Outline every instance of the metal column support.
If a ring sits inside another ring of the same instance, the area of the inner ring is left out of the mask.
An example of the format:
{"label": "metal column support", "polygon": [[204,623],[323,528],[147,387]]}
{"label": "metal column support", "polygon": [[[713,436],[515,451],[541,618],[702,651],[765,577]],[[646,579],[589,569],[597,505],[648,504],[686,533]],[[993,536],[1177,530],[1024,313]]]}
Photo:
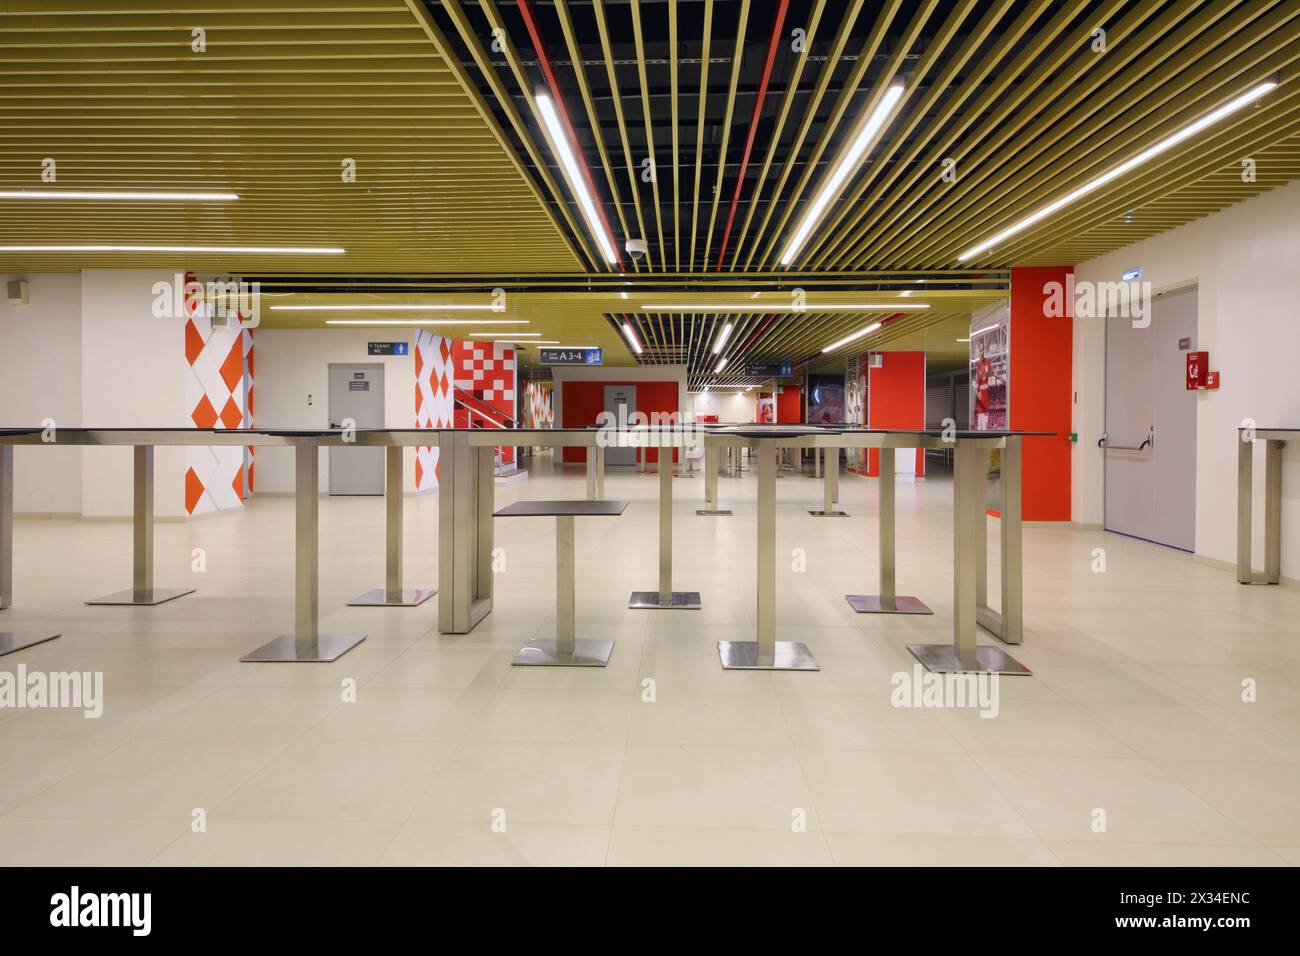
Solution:
{"label": "metal column support", "polygon": [[896,596],[896,511],[895,448],[883,448],[879,448],[879,529],[878,533],[879,559],[879,593],[875,595],[846,595],[847,602],[859,613],[933,614],[932,610],[915,596]]}
{"label": "metal column support", "polygon": [[659,487],[659,591],[633,591],[628,604],[629,609],[701,609],[700,592],[675,592],[672,588],[672,459],[673,449],[669,447],[658,447]]}
{"label": "metal column support", "polygon": [[841,510],[837,510],[834,506],[838,499],[839,459],[839,448],[828,448],[826,449],[814,449],[815,455],[825,452],[824,493],[823,510],[809,510],[810,515],[822,517],[849,517],[848,513]]}
{"label": "metal column support", "polygon": [[241,658],[242,662],[332,662],[366,639],[364,634],[319,634],[318,629],[319,607],[319,448],[314,438],[300,438],[295,441],[295,538],[294,633],[280,636]]}
{"label": "metal column support", "polygon": [[1022,496],[1021,491],[1021,438],[1009,437],[1002,451],[1000,513],[1000,609],[995,612],[987,603],[987,517],[983,513],[977,523],[977,623],[1007,644],[1023,644]]}
{"label": "metal column support", "polygon": [[720,466],[719,446],[706,444],[704,468],[706,508],[697,510],[696,515],[719,516],[731,516],[732,510],[718,508],[718,474]]}
{"label": "metal column support", "polygon": [[1282,459],[1283,441],[1265,439],[1264,569],[1262,574],[1254,572],[1252,563],[1253,479],[1253,441],[1239,441],[1238,454],[1237,559],[1237,581],[1242,584],[1280,584]]}
{"label": "metal column support", "polygon": [[492,610],[493,580],[492,564],[494,492],[491,449],[471,446],[467,432],[445,431],[440,433],[439,498],[439,633],[467,633]]}
{"label": "metal column support", "polygon": [[989,673],[1009,675],[1029,675],[1031,671],[999,648],[977,644],[977,579],[979,524],[985,520],[986,472],[987,449],[970,440],[957,439],[954,467],[954,544],[953,641],[951,645],[909,644],[908,649],[929,671],[943,673]]}
{"label": "metal column support", "polygon": [[[0,444],[0,611],[12,605],[13,573],[13,445]],[[0,656],[58,638],[60,632],[17,632],[0,630]]]}
{"label": "metal column support", "polygon": [[85,602],[89,605],[122,605],[151,606],[160,604],[194,592],[196,588],[155,588],[153,584],[154,564],[153,558],[154,526],[154,446],[138,445],[133,447],[133,576],[131,588]]}
{"label": "metal column support", "polygon": [[528,641],[511,663],[518,666],[607,666],[615,642],[602,639],[577,639],[576,631],[575,516],[562,514],[556,516],[556,634],[554,642],[538,639]]}
{"label": "metal column support", "polygon": [[384,588],[371,589],[350,601],[349,606],[418,606],[435,594],[437,589],[404,589],[402,577],[404,449],[400,446],[390,446],[385,449],[386,576]]}
{"label": "metal column support", "polygon": [[776,581],[776,482],[777,450],[774,439],[760,437],[757,444],[757,614],[757,641],[717,641],[721,664],[724,669],[763,670],[820,670],[819,666],[805,643],[776,641],[775,585]]}

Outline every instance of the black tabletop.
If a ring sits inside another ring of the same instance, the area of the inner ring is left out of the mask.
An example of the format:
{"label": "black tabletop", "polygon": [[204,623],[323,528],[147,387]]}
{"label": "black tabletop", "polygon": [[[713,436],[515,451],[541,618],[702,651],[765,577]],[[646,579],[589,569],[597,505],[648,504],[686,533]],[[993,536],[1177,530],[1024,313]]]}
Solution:
{"label": "black tabletop", "polygon": [[514,503],[496,512],[494,517],[581,516],[617,516],[622,514],[630,503],[626,500],[523,500]]}

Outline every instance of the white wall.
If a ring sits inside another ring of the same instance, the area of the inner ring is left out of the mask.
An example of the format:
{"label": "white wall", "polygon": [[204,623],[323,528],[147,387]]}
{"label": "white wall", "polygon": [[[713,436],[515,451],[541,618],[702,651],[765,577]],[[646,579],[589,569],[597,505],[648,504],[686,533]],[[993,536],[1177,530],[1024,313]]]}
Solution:
{"label": "white wall", "polygon": [[[82,424],[80,274],[0,275],[0,282],[24,278],[30,283],[28,305],[13,305],[0,296],[0,425],[36,426],[51,418],[58,427],[76,427]],[[46,514],[79,514],[81,509],[81,448],[75,447],[16,447],[14,458],[15,481],[14,506],[16,512]]]}
{"label": "white wall", "polygon": [[[185,395],[184,316],[161,318],[153,316],[154,282],[173,282],[174,270],[83,270],[81,274],[81,420],[84,427],[193,427]],[[82,514],[89,517],[126,517],[132,513],[133,457],[129,447],[85,447],[82,452]],[[155,449],[155,514],[160,517],[185,517],[184,477],[188,464],[188,449],[176,446]]]}
{"label": "white wall", "polygon": [[[1196,553],[1235,564],[1237,427],[1247,417],[1262,427],[1300,427],[1300,380],[1296,371],[1300,353],[1300,182],[1294,182],[1190,224],[1076,266],[1077,281],[1118,281],[1124,271],[1138,266],[1156,294],[1196,283],[1199,288],[1198,348],[1209,352],[1210,368],[1221,372],[1221,389],[1198,393]],[[1095,444],[1104,427],[1104,328],[1101,320],[1088,319],[1074,322],[1074,382],[1078,395],[1073,426],[1080,436],[1073,466],[1073,520],[1099,524],[1103,519],[1103,458]],[[1282,574],[1300,580],[1300,441],[1284,453]],[[1262,456],[1256,465],[1256,566],[1262,565]]]}
{"label": "white wall", "polygon": [[704,393],[691,393],[689,407],[697,417],[703,415],[717,415],[719,423],[728,424],[750,424],[755,422],[758,391],[746,392],[736,392],[723,389]]}
{"label": "white wall", "polygon": [[[384,364],[385,428],[415,428],[414,330],[370,328],[341,328],[337,329],[259,329],[254,336],[255,362],[255,425],[259,428],[327,428],[329,424],[328,368],[330,364]],[[288,447],[258,447],[255,457],[255,491],[262,493],[287,493],[293,491],[293,451]],[[366,355],[369,341],[407,341],[409,355],[380,357]],[[414,448],[407,448],[405,459],[406,489],[414,489]],[[322,451],[320,465],[320,491],[329,491],[329,453]]]}

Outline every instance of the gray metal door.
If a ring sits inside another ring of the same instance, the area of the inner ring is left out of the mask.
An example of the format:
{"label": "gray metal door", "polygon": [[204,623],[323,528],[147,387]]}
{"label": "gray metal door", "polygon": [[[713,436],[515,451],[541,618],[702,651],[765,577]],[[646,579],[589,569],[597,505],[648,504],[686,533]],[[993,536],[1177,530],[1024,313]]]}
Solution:
{"label": "gray metal door", "polygon": [[1105,529],[1188,551],[1195,550],[1196,393],[1185,388],[1186,354],[1196,348],[1197,320],[1197,290],[1193,288],[1155,298],[1149,327],[1135,328],[1129,318],[1106,319]]}
{"label": "gray metal door", "polygon": [[[636,385],[605,385],[604,390],[604,410],[614,416],[616,421],[621,425],[627,422],[636,410]],[[636,448],[624,448],[610,447],[605,450],[605,465],[636,465]]]}
{"label": "gray metal door", "polygon": [[[359,429],[384,427],[384,369],[382,364],[344,365],[330,364],[329,369],[329,414],[331,427],[346,427],[349,420]],[[329,448],[329,491],[331,495],[382,495],[384,491],[385,463],[383,447],[342,446]]]}

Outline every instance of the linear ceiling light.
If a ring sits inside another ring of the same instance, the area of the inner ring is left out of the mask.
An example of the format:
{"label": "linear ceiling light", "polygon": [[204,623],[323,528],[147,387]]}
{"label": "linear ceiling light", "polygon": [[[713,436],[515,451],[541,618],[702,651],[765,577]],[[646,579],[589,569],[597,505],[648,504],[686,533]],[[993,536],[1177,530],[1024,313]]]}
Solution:
{"label": "linear ceiling light", "polygon": [[725,367],[727,363],[728,359],[724,357],[720,360],[715,368],[715,374],[721,373]]}
{"label": "linear ceiling light", "polygon": [[1139,166],[1259,98],[1263,94],[1277,86],[1277,82],[1270,80],[1258,85],[1204,116],[1057,200],[1042,207],[1030,215],[961,254],[958,260],[967,261],[976,258],[1010,237],[1022,231]]}
{"label": "linear ceiling light", "polygon": [[238,194],[219,192],[172,192],[150,191],[82,191],[60,190],[0,190],[0,199],[22,200],[31,199],[114,200],[157,201],[235,201],[240,198]]}
{"label": "linear ceiling light", "polygon": [[715,355],[720,353],[731,333],[733,327],[732,323],[726,323],[719,336],[712,350]]}
{"label": "linear ceiling light", "polygon": [[812,313],[829,312],[917,310],[930,309],[929,303],[809,303],[798,307],[792,304],[775,304],[750,302],[741,304],[687,304],[683,305],[661,304],[642,304],[638,311],[675,314],[737,312],[753,313],[768,312],[808,312]]}
{"label": "linear ceiling light", "polygon": [[531,337],[538,337],[543,334],[539,332],[499,332],[483,333],[475,332],[470,334],[471,338],[508,338]]}
{"label": "linear ceiling light", "polygon": [[876,322],[854,333],[831,344],[823,349],[823,354],[831,352],[876,330],[882,326],[882,322]]}
{"label": "linear ceiling light", "polygon": [[60,252],[127,253],[143,252],[221,254],[300,254],[304,255],[323,254],[342,254],[347,251],[341,247],[287,247],[265,246],[206,246],[184,245],[2,245],[0,252]]}
{"label": "linear ceiling light", "polygon": [[780,257],[781,265],[789,265],[803,246],[831,203],[839,193],[850,175],[856,170],[864,155],[877,140],[886,120],[904,93],[904,84],[896,82],[887,89],[872,113],[841,157],[819,193],[810,205],[793,236]]}
{"label": "linear ceiling light", "polygon": [[553,103],[547,94],[537,93],[535,99],[571,191],[578,200],[582,212],[607,264],[615,264],[617,260],[612,238],[608,236],[601,222],[592,197],[585,184],[573,150]]}
{"label": "linear ceiling light", "polygon": [[401,319],[331,319],[325,321],[325,325],[354,326],[415,326],[419,327],[452,325],[457,326],[467,326],[521,324],[530,324],[529,320],[479,320],[475,319],[453,320]]}
{"label": "linear ceiling light", "polygon": [[625,336],[628,340],[635,353],[639,355],[643,353],[643,348],[629,323],[625,322],[622,325],[622,330]]}
{"label": "linear ceiling light", "polygon": [[271,310],[288,311],[460,311],[493,311],[493,306],[487,303],[479,304],[455,303],[451,304],[316,304],[270,305]]}

